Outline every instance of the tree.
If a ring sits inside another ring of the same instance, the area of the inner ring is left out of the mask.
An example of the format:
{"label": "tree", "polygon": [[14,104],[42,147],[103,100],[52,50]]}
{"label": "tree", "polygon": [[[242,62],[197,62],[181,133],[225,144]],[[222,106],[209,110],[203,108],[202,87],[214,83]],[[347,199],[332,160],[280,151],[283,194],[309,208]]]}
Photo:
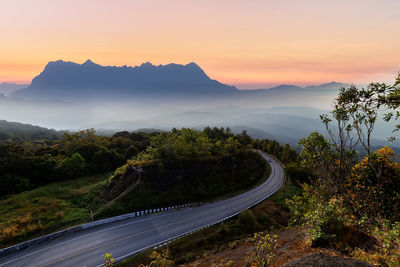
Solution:
{"label": "tree", "polygon": [[75,153],[69,158],[64,159],[58,169],[60,177],[61,176],[74,177],[78,177],[82,175],[84,171],[85,165],[85,161],[83,157],[78,153]]}
{"label": "tree", "polygon": [[365,151],[368,156],[371,152],[371,135],[374,128],[377,119],[379,107],[374,104],[373,97],[374,93],[374,89],[370,86],[365,89],[363,88],[359,89],[354,86],[350,86],[352,87],[346,89],[342,88],[337,99],[337,104],[344,108],[344,112],[346,112],[352,120],[352,124],[351,124],[349,129],[355,130],[357,138],[357,142],[355,144],[361,144]]}
{"label": "tree", "polygon": [[[338,97],[334,101],[334,108],[331,113],[332,114],[332,118],[323,113],[320,117],[326,128],[328,134],[330,138],[329,141],[336,152],[337,159],[335,163],[337,165],[335,168],[339,181],[340,180],[349,174],[357,153],[355,148],[359,141],[359,137],[357,140],[352,134],[354,128],[352,119],[354,112],[354,105],[349,101],[342,101],[343,95],[350,95],[349,98],[352,98],[357,88],[351,86],[348,90],[342,89]],[[330,126],[333,121],[334,123],[334,127]],[[338,186],[342,189],[342,183]]]}
{"label": "tree", "polygon": [[371,221],[381,218],[398,220],[400,213],[400,164],[394,160],[396,156],[391,148],[384,147],[366,157],[354,166],[351,176],[347,179],[347,191],[352,199],[352,205],[356,206],[356,214],[360,218]]}
{"label": "tree", "polygon": [[[398,120],[400,117],[400,111],[398,110],[400,106],[400,71],[393,85],[389,85],[382,83],[370,83],[369,87],[373,93],[370,98],[373,103],[379,108],[383,106],[389,110],[389,112],[385,114],[384,118],[387,122],[393,119]],[[393,131],[394,133],[400,130],[400,124],[397,124]],[[397,136],[392,136],[389,140],[394,140]]]}
{"label": "tree", "polygon": [[[358,89],[354,85],[346,89],[342,88],[334,103],[335,107],[332,112],[333,116],[338,122],[337,126],[338,130],[337,134],[332,134],[332,131],[328,131],[330,135],[336,137],[332,141],[342,138],[354,138],[354,136],[340,135],[343,130],[348,130],[348,132],[355,131],[357,139],[352,145],[361,144],[368,156],[371,152],[371,135],[374,129],[377,118],[380,111],[387,110],[383,117],[385,121],[396,120],[400,118],[400,111],[396,109],[400,108],[400,73],[399,73],[394,84],[390,85],[383,83],[371,83],[365,88]],[[332,121],[325,114],[320,117],[326,125]],[[394,132],[400,130],[400,123],[395,127]],[[395,136],[389,138],[393,140]]]}
{"label": "tree", "polygon": [[268,265],[275,256],[274,252],[276,248],[277,239],[277,235],[273,235],[266,233],[260,232],[254,234],[253,241],[255,242],[254,247],[254,249],[249,256],[248,261],[249,259],[250,263],[256,263],[258,267],[259,266],[263,267]]}
{"label": "tree", "polygon": [[107,145],[108,148],[118,153],[124,155],[127,150],[127,149],[133,145],[133,141],[131,139],[122,137],[115,137],[117,138],[113,138]]}
{"label": "tree", "polygon": [[336,153],[333,151],[331,143],[321,134],[317,132],[313,132],[310,136],[300,139],[299,145],[301,148],[300,156],[301,160],[301,166],[310,169],[313,174],[313,180],[310,181],[315,185],[321,185],[334,194],[344,191],[345,179],[338,170],[339,165],[337,163],[339,159]]}
{"label": "tree", "polygon": [[96,135],[96,133],[94,129],[88,129],[80,131],[72,134],[66,133],[65,133],[63,137],[59,142],[59,145],[65,150],[67,154],[71,155],[76,147],[81,146],[85,144],[96,144],[101,145],[105,144],[107,140],[106,139],[105,137]]}
{"label": "tree", "polygon": [[243,146],[247,146],[251,144],[252,143],[252,139],[248,134],[246,130],[243,130],[238,136],[237,134],[237,138],[239,141]]}
{"label": "tree", "polygon": [[235,153],[239,152],[240,144],[238,140],[232,137],[229,137],[226,141],[224,145],[224,149],[225,153],[231,154],[235,154]]}

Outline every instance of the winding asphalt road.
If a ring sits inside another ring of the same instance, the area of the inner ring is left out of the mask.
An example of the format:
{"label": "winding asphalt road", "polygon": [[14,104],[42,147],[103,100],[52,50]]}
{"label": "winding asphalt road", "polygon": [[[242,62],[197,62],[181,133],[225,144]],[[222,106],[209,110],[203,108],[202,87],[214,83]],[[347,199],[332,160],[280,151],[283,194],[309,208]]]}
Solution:
{"label": "winding asphalt road", "polygon": [[192,232],[206,226],[217,223],[259,203],[278,191],[284,182],[284,172],[280,164],[265,153],[259,152],[271,164],[271,173],[268,179],[258,187],[229,199],[207,204],[197,207],[152,214],[103,225],[72,233],[4,256],[0,258],[0,266],[50,266],[81,267],[102,266],[103,256],[106,252],[111,253],[116,261],[124,259],[145,249],[150,248],[182,235]]}

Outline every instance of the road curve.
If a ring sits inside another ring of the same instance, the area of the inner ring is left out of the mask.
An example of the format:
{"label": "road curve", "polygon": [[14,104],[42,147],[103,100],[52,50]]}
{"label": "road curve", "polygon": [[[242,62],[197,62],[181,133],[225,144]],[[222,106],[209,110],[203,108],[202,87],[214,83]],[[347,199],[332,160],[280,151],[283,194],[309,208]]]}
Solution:
{"label": "road curve", "polygon": [[265,153],[259,152],[271,164],[271,173],[267,180],[258,187],[229,199],[203,205],[198,207],[147,215],[107,224],[83,230],[35,245],[29,248],[6,255],[0,258],[0,267],[7,266],[63,266],[67,267],[82,266],[102,266],[103,256],[106,252],[111,253],[115,260],[119,261],[139,252],[204,227],[217,223],[259,203],[278,191],[284,182],[284,171],[279,163]]}

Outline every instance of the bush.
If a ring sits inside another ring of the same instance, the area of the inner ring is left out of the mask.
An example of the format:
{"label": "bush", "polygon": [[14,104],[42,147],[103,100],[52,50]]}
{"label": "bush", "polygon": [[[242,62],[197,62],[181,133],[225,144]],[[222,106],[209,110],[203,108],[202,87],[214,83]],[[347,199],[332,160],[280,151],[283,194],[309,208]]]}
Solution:
{"label": "bush", "polygon": [[394,160],[396,156],[392,149],[388,147],[384,147],[375,152],[368,157],[366,157],[353,167],[351,175],[347,181],[347,194],[352,197],[350,205],[354,206],[355,215],[359,218],[374,224],[378,218],[383,218],[391,220],[398,220],[400,212],[400,164]]}
{"label": "bush", "polygon": [[174,266],[174,262],[169,258],[169,250],[167,249],[160,253],[159,252],[154,250],[150,255],[150,257],[151,261],[149,265],[140,264],[139,267],[148,267],[152,266],[157,267],[169,267]]}
{"label": "bush", "polygon": [[363,250],[359,249],[355,250],[352,254],[352,256],[358,259],[369,262],[373,264],[385,266],[394,267],[400,266],[400,222],[391,223],[387,220],[381,223],[381,227],[377,227],[373,230],[374,234],[379,240],[382,245],[379,250],[373,253],[369,253]]}
{"label": "bush", "polygon": [[103,255],[104,261],[104,267],[109,267],[113,266],[114,259],[111,257],[111,253],[107,253]]}
{"label": "bush", "polygon": [[82,156],[78,153],[75,153],[69,158],[64,159],[61,164],[58,168],[59,175],[62,177],[62,176],[66,176],[70,178],[73,177],[78,177],[82,175],[83,175],[85,167],[85,161]]}
{"label": "bush", "polygon": [[255,233],[253,239],[252,239],[255,243],[254,249],[250,254],[248,258],[248,260],[251,264],[256,263],[258,267],[259,266],[265,266],[269,264],[273,257],[275,257],[274,251],[276,247],[277,237],[276,235],[271,235],[267,233],[259,232],[260,233]]}
{"label": "bush", "polygon": [[246,210],[238,215],[238,222],[241,230],[247,232],[252,233],[262,228],[261,227],[258,223],[256,217],[251,210]]}
{"label": "bush", "polygon": [[309,186],[305,186],[303,194],[299,196],[295,196],[291,199],[287,199],[286,203],[290,210],[291,216],[292,224],[302,224],[307,230],[308,236],[313,244],[329,242],[333,238],[344,228],[345,216],[347,212],[344,207],[342,199],[338,198],[331,198],[323,194],[324,190],[320,188],[315,189]]}

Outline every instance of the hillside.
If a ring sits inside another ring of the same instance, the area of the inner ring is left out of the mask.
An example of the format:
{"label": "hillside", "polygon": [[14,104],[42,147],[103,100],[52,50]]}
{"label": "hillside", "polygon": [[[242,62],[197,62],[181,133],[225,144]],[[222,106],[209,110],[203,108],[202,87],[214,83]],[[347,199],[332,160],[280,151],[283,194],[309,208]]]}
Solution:
{"label": "hillside", "polygon": [[43,139],[51,141],[58,139],[62,136],[62,132],[54,130],[32,125],[15,122],[9,122],[5,120],[0,120],[0,141],[12,140],[13,141],[20,141],[24,140],[28,141],[43,140]]}
{"label": "hillside", "polygon": [[[66,134],[56,145],[43,147],[36,151],[29,151],[22,146],[13,144],[0,146],[0,246],[4,246],[90,220],[89,214],[91,209],[97,219],[149,208],[158,208],[193,202],[202,202],[233,195],[253,187],[266,178],[270,170],[260,155],[248,149],[250,138],[244,135],[234,135],[222,129],[207,128],[203,131],[184,129],[161,134],[157,133],[153,134],[121,132],[109,138],[98,136],[90,131],[84,131],[73,134]],[[112,176],[109,170],[115,170]]]}

